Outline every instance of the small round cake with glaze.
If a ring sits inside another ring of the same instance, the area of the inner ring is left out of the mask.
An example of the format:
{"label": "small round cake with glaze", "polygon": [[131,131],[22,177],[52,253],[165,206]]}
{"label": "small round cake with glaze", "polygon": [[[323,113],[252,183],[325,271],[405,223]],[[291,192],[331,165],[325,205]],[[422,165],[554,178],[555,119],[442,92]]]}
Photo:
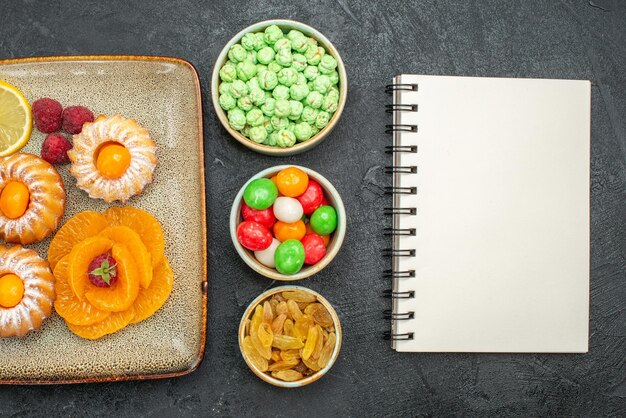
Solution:
{"label": "small round cake with glaze", "polygon": [[156,152],[156,144],[151,138],[148,130],[144,128],[134,119],[126,119],[117,114],[111,117],[101,115],[91,123],[85,123],[80,134],[73,136],[73,148],[67,153],[71,162],[70,173],[76,178],[78,187],[88,193],[91,198],[100,198],[107,202],[119,201],[124,202],[133,196],[141,193],[147,184],[151,183],[153,179],[153,173],[157,163]]}
{"label": "small round cake with glaze", "polygon": [[29,332],[40,328],[43,321],[51,314],[55,295],[54,284],[55,280],[47,261],[41,259],[34,250],[24,248],[19,245],[8,247],[0,244],[0,337],[24,336]]}
{"label": "small round cake with glaze", "polygon": [[49,163],[35,155],[24,153],[18,153],[0,159],[0,239],[10,243],[29,244],[43,240],[55,230],[65,211],[66,194],[62,179],[54,167]]}

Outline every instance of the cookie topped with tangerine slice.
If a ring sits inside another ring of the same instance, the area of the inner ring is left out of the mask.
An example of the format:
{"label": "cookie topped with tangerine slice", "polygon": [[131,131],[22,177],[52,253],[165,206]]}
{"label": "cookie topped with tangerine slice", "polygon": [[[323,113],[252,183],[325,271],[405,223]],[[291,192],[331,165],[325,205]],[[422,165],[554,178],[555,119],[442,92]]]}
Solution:
{"label": "cookie topped with tangerine slice", "polygon": [[141,193],[146,185],[152,182],[154,169],[157,163],[156,152],[156,144],[151,138],[148,130],[144,128],[134,119],[126,119],[117,114],[111,117],[100,115],[92,122],[84,123],[81,132],[73,137],[73,148],[67,153],[71,163],[69,171],[76,178],[78,187],[88,193],[90,197],[102,199],[107,202],[119,201],[124,202],[133,196]]}

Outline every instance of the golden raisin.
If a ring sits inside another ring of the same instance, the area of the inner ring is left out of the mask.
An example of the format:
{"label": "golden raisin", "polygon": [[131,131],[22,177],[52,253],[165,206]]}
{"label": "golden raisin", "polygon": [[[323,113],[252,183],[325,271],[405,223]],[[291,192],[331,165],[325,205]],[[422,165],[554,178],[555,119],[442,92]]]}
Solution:
{"label": "golden raisin", "polygon": [[257,305],[257,306],[251,320],[251,322],[249,330],[250,334],[255,333],[256,333],[262,320],[263,314],[263,308],[261,305]]}
{"label": "golden raisin", "polygon": [[317,338],[315,347],[311,355],[311,359],[318,360],[324,345],[323,332],[320,326],[319,325],[315,325],[315,329],[316,327],[318,331],[318,336]]}
{"label": "golden raisin", "polygon": [[275,335],[273,339],[272,346],[281,350],[299,349],[304,347],[304,344],[298,338],[292,337],[285,335]]}
{"label": "golden raisin", "polygon": [[302,313],[298,305],[295,301],[291,300],[288,300],[287,303],[288,310],[290,318],[295,321],[296,320],[302,316]]}
{"label": "golden raisin", "polygon": [[314,321],[319,324],[323,327],[328,327],[333,325],[333,321],[331,316],[327,309],[320,303],[312,303],[307,306],[304,310],[304,314],[305,313],[313,317]]}
{"label": "golden raisin", "polygon": [[317,326],[309,327],[308,333],[302,354],[302,360],[308,360],[311,356],[316,347],[318,340],[319,336],[319,329]]}
{"label": "golden raisin", "polygon": [[314,326],[314,322],[312,318],[308,315],[304,314],[297,319],[294,324],[294,336],[299,338],[304,341],[306,339],[309,332],[310,328]]}
{"label": "golden raisin", "polygon": [[328,338],[324,345],[320,355],[317,363],[320,368],[324,368],[328,363],[331,357],[335,347],[336,341],[336,336],[334,332],[331,332],[328,336]]}
{"label": "golden raisin", "polygon": [[274,315],[273,317],[273,312],[271,304],[267,301],[263,303],[263,309],[262,322],[271,325]]}
{"label": "golden raisin", "polygon": [[281,359],[286,361],[295,360],[300,360],[300,355],[299,350],[295,349],[291,349],[293,350],[288,350],[280,351],[280,355]]}
{"label": "golden raisin", "polygon": [[317,362],[313,360],[305,360],[303,357],[302,361],[307,367],[315,372],[319,371],[321,368],[319,367]]}
{"label": "golden raisin", "polygon": [[285,320],[288,318],[285,314],[279,314],[273,321],[271,327],[274,334],[277,335],[282,334]]}
{"label": "golden raisin", "polygon": [[284,314],[288,314],[288,312],[287,303],[284,301],[278,303],[276,309],[276,313],[277,315]]}
{"label": "golden raisin", "polygon": [[296,302],[308,302],[306,303],[316,302],[317,300],[316,296],[308,292],[301,290],[296,290],[292,291],[286,291],[281,293],[283,297],[288,300],[292,300]]}
{"label": "golden raisin", "polygon": [[267,360],[260,355],[254,347],[252,343],[252,339],[250,336],[246,336],[243,341],[242,345],[243,351],[249,361],[258,369],[263,372],[266,372],[268,368],[268,364]]}
{"label": "golden raisin", "polygon": [[281,370],[286,370],[291,369],[299,363],[301,361],[298,359],[294,360],[284,361],[286,360],[278,361],[273,363],[268,367],[268,371]]}
{"label": "golden raisin", "polygon": [[271,359],[272,361],[277,362],[283,360],[283,359],[281,355],[282,352],[279,350],[272,350]]}
{"label": "golden raisin", "polygon": [[290,319],[289,318],[285,320],[283,328],[283,334],[291,337],[295,337],[294,322]]}
{"label": "golden raisin", "polygon": [[302,374],[294,370],[281,370],[277,371],[274,371],[271,373],[272,377],[285,381],[291,382],[299,380],[303,378]]}

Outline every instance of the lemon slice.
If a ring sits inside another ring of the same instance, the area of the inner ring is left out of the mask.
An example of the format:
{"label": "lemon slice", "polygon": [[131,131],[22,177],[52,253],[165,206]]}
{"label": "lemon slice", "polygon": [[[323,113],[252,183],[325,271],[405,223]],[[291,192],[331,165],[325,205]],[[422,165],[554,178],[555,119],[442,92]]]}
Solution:
{"label": "lemon slice", "polygon": [[13,86],[0,80],[0,156],[7,156],[16,152],[26,144],[30,137],[32,129],[32,118],[30,105],[21,92]]}

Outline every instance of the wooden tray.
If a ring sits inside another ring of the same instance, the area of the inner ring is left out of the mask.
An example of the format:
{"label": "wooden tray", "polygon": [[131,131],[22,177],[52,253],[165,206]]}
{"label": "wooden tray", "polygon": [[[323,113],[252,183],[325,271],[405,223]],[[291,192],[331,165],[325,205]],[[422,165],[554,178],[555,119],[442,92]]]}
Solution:
{"label": "wooden tray", "polygon": [[[158,161],[153,184],[147,186],[143,193],[130,199],[126,204],[150,211],[160,222],[164,228],[166,246],[165,251],[174,271],[173,291],[164,306],[149,319],[96,341],[84,340],[70,332],[62,319],[55,313],[45,321],[41,329],[30,333],[25,338],[0,338],[0,384],[39,384],[93,382],[173,377],[189,373],[198,367],[203,357],[206,335],[207,295],[207,264],[204,169],[201,92],[197,73],[190,63],[176,58],[133,56],[82,56],[78,57],[43,57],[0,61],[0,79],[18,87],[30,102],[40,97],[52,97],[66,106],[83,104],[97,114],[111,115],[118,113],[127,118],[134,118],[150,131],[158,146],[157,155]],[[101,200],[90,199],[86,193],[76,187],[75,179],[68,173],[68,165],[58,168],[67,190],[67,207],[63,222],[78,212],[86,210],[104,211],[110,205]],[[24,151],[39,155],[44,135],[35,129]],[[30,246],[46,259],[50,238]]]}

